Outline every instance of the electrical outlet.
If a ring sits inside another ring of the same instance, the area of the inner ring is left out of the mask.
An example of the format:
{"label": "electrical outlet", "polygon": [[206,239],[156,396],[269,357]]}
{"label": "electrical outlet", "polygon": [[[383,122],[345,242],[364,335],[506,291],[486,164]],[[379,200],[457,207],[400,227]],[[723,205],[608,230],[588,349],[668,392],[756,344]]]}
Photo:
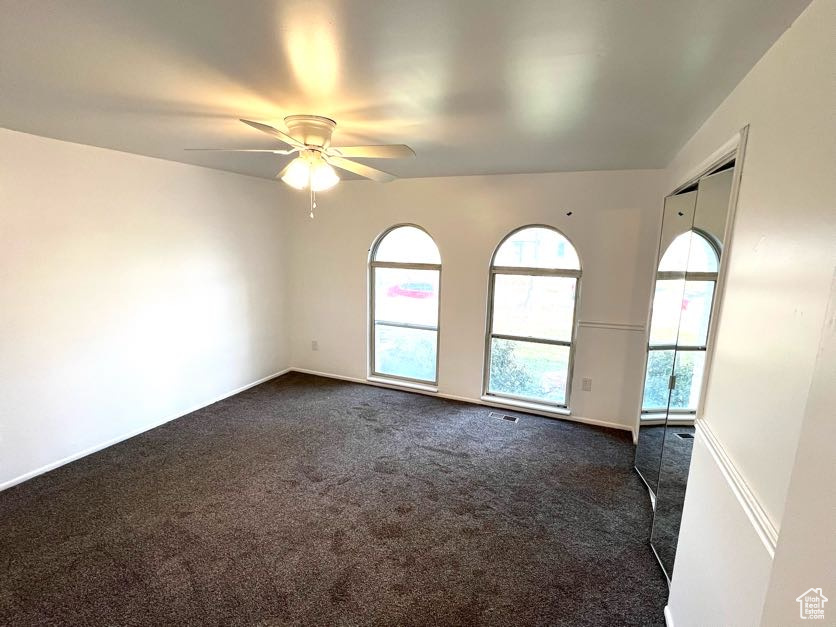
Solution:
{"label": "electrical outlet", "polygon": [[583,378],[582,381],[582,390],[588,392],[592,391],[592,379],[590,378]]}
{"label": "electrical outlet", "polygon": [[317,340],[312,340],[311,343],[311,350],[314,351],[318,351],[319,349],[319,344]]}

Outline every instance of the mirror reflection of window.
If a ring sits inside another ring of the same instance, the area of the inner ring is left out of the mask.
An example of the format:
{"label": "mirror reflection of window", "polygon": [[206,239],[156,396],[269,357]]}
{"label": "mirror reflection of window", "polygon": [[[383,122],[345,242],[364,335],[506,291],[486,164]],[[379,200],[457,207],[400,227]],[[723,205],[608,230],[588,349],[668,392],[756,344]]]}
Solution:
{"label": "mirror reflection of window", "polygon": [[719,266],[719,249],[709,236],[697,230],[691,230],[676,237],[662,255],[658,270],[652,311],[648,357],[642,410],[643,414],[656,414],[668,411],[668,387],[671,374],[676,377],[676,386],[670,396],[670,412],[688,414],[696,412],[702,380],[710,320]]}
{"label": "mirror reflection of window", "polygon": [[669,271],[678,272],[709,272],[718,273],[719,257],[715,243],[711,243],[708,236],[695,230],[691,230],[676,237],[663,254],[659,264],[659,272]]}

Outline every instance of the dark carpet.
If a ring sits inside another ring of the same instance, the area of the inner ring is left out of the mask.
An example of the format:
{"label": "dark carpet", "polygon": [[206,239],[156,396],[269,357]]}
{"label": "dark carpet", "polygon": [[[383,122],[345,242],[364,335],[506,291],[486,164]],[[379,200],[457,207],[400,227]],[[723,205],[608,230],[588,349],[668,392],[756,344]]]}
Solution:
{"label": "dark carpet", "polygon": [[516,424],[488,417],[487,408],[435,398],[291,373],[0,493],[0,623],[7,625],[304,625],[662,625],[667,588],[648,544],[650,516],[645,489],[632,467],[633,449],[628,433],[522,415]]}

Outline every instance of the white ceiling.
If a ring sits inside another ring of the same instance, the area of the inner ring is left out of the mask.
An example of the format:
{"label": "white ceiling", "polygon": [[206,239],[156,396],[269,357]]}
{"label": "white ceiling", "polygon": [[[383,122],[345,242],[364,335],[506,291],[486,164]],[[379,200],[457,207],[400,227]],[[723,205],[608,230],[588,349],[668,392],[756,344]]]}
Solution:
{"label": "white ceiling", "polygon": [[278,123],[288,114],[315,113],[338,121],[333,144],[408,143],[418,152],[414,160],[369,163],[405,177],[475,174],[662,167],[797,16],[810,0],[404,0],[299,1],[225,0],[0,0],[0,126],[36,134],[264,177],[273,177],[286,158],[267,154],[213,154],[185,152],[186,147],[279,147],[273,140],[236,121],[240,117]]}

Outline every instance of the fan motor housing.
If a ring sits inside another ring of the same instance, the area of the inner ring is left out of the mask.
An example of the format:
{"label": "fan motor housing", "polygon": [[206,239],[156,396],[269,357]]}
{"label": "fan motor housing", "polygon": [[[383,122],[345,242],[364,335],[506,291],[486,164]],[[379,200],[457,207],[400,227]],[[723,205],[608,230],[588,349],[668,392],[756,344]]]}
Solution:
{"label": "fan motor housing", "polygon": [[336,122],[332,119],[320,116],[310,115],[293,115],[285,118],[284,120],[289,132],[289,135],[308,146],[316,146],[324,149],[330,146],[331,138]]}

